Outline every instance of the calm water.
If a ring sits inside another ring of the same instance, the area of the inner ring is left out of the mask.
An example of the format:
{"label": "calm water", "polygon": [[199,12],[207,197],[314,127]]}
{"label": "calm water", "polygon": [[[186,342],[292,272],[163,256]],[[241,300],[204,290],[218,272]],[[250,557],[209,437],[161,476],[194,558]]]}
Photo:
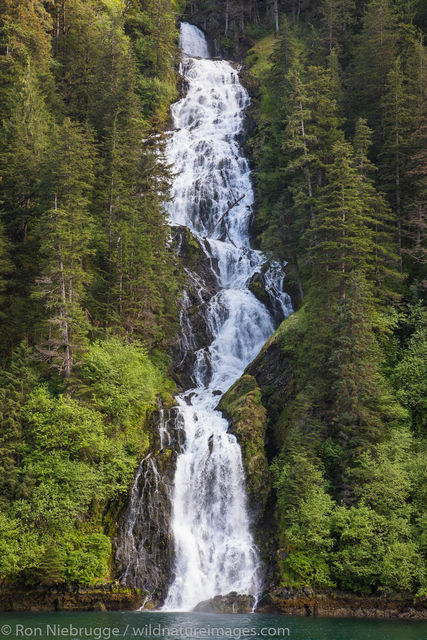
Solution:
{"label": "calm water", "polygon": [[28,638],[83,640],[110,640],[114,638],[129,640],[140,639],[145,640],[169,638],[177,640],[199,640],[217,638],[230,638],[237,640],[248,638],[259,640],[275,638],[290,638],[294,640],[427,640],[427,622],[378,621],[374,620],[303,618],[263,614],[241,615],[214,615],[210,614],[114,612],[104,613],[91,612],[87,613],[66,613],[34,614],[26,613],[0,614],[0,640]]}

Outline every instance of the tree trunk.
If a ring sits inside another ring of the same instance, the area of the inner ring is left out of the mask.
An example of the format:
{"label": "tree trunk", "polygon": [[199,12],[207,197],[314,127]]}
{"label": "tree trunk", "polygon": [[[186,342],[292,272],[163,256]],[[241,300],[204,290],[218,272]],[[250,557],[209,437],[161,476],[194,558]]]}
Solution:
{"label": "tree trunk", "polygon": [[279,31],[279,17],[278,0],[274,0],[273,10],[274,12],[275,31],[276,35]]}
{"label": "tree trunk", "polygon": [[245,26],[245,4],[243,0],[240,5],[240,31],[243,31]]}

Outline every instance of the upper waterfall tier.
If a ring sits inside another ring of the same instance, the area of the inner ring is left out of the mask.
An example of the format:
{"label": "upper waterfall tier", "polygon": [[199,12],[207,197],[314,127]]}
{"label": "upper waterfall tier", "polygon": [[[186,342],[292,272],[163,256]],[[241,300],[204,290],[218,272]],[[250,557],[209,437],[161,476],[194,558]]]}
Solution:
{"label": "upper waterfall tier", "polygon": [[180,47],[183,54],[192,57],[209,58],[209,48],[204,34],[194,26],[187,23],[182,23],[180,31]]}

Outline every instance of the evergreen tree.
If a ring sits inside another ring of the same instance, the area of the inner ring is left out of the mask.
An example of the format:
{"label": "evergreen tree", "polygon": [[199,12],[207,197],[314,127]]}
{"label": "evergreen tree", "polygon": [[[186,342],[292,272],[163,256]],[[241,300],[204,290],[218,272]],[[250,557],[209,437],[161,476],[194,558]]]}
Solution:
{"label": "evergreen tree", "polygon": [[409,126],[409,119],[407,95],[403,85],[403,76],[399,59],[397,59],[387,77],[386,92],[383,101],[384,118],[383,122],[384,132],[384,144],[382,148],[381,157],[382,180],[387,190],[390,202],[395,214],[397,233],[397,243],[400,274],[403,270],[402,253],[402,204],[404,186],[402,183],[405,176],[406,153],[405,149]]}
{"label": "evergreen tree", "polygon": [[53,84],[49,68],[50,52],[50,41],[49,34],[51,23],[44,3],[40,0],[3,0],[0,6],[0,46],[1,50],[0,83],[0,115],[1,119],[13,115],[15,106],[14,101],[14,87],[21,82],[27,71],[29,64],[35,70],[46,95],[51,95],[53,91]]}
{"label": "evergreen tree", "polygon": [[398,36],[396,15],[391,4],[390,0],[371,0],[367,7],[363,22],[363,27],[360,35],[356,36],[356,43],[351,82],[351,88],[350,98],[353,112],[367,118],[369,124],[377,134],[383,112],[378,107],[386,92],[387,77],[396,56]]}
{"label": "evergreen tree", "polygon": [[410,258],[415,279],[420,283],[420,289],[424,291],[427,286],[423,274],[423,268],[427,259],[426,254],[425,237],[427,225],[427,101],[426,91],[427,79],[427,57],[425,48],[420,41],[414,43],[408,59],[406,76],[408,81],[407,95],[410,118],[410,130],[406,145],[405,180],[408,186],[403,211],[404,237],[405,235],[404,251]]}
{"label": "evergreen tree", "polygon": [[349,31],[355,9],[355,4],[354,0],[322,0],[319,9],[322,19],[323,35],[329,55],[333,50],[341,47],[345,37]]}
{"label": "evergreen tree", "polygon": [[372,129],[369,127],[365,118],[359,117],[356,122],[354,138],[353,142],[355,159],[356,165],[362,178],[372,177],[372,175],[376,170],[376,168],[369,158],[369,152],[372,145]]}
{"label": "evergreen tree", "polygon": [[372,226],[373,218],[370,203],[365,200],[366,193],[363,187],[362,179],[354,165],[352,146],[344,142],[338,142],[333,146],[334,161],[327,169],[327,183],[319,200],[319,210],[316,227],[317,240],[313,250],[314,271],[316,281],[320,281],[327,277],[328,286],[331,292],[339,292],[342,299],[346,298],[347,278],[356,270],[367,271],[373,251],[373,241]]}
{"label": "evergreen tree", "polygon": [[35,278],[38,274],[38,243],[34,233],[34,227],[40,214],[41,194],[41,186],[44,158],[49,141],[50,114],[35,74],[33,64],[28,62],[27,72],[14,88],[14,94],[9,97],[14,107],[13,115],[6,121],[0,134],[0,194],[0,212],[7,241],[5,252],[9,257],[8,280],[3,289],[4,303],[10,316],[14,318],[13,323],[4,324],[0,330],[0,351],[8,356],[14,345],[32,334],[33,327],[41,311],[35,301],[30,299],[31,288]]}
{"label": "evergreen tree", "polygon": [[39,562],[36,573],[37,577],[41,584],[48,586],[58,585],[64,581],[64,572],[65,568],[64,563],[64,555],[58,547],[57,543],[50,543],[47,547]]}
{"label": "evergreen tree", "polygon": [[94,181],[94,147],[90,132],[66,118],[61,126],[53,130],[54,142],[48,164],[45,202],[50,207],[42,216],[38,225],[41,249],[44,260],[42,276],[38,282],[38,295],[42,296],[47,311],[48,327],[43,330],[38,349],[40,357],[55,365],[66,378],[70,377],[75,355],[85,343],[88,325],[84,304],[85,290],[91,279],[87,261],[93,253],[93,220],[89,208]]}
{"label": "evergreen tree", "polygon": [[1,493],[3,502],[7,503],[14,495],[16,489],[19,472],[19,463],[25,448],[22,439],[22,408],[28,397],[38,381],[39,377],[34,365],[32,350],[26,343],[21,343],[14,351],[8,369],[3,371],[0,377],[0,445]]}

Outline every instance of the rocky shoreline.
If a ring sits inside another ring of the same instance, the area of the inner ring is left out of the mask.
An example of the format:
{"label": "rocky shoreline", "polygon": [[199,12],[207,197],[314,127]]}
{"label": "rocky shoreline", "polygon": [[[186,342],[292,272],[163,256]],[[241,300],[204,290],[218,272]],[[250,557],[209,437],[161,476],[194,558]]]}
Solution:
{"label": "rocky shoreline", "polygon": [[[363,596],[335,591],[316,593],[307,588],[299,590],[283,588],[275,590],[264,595],[259,601],[255,611],[259,613],[278,614],[301,617],[305,616],[320,617],[415,620],[427,620],[427,598],[415,598],[409,594],[398,594]],[[65,587],[24,589],[0,588],[0,612],[57,612],[138,610],[144,603],[144,595],[139,589],[127,589],[109,585],[90,589]],[[249,613],[253,610],[253,597],[231,593],[224,596],[219,596],[195,606],[195,611],[220,614]]]}
{"label": "rocky shoreline", "polygon": [[136,610],[142,605],[143,597],[139,589],[124,588],[113,585],[107,585],[94,588],[75,588],[63,586],[51,587],[39,587],[23,589],[0,588],[0,612],[43,612],[66,611],[105,611]]}
{"label": "rocky shoreline", "polygon": [[256,610],[260,613],[276,613],[292,616],[332,617],[343,618],[347,617],[377,619],[427,620],[427,598],[415,598],[410,594],[386,594],[367,596],[359,596],[349,593],[333,591],[325,593],[314,593],[309,589],[304,589],[300,591],[281,589],[266,595],[259,602]]}

